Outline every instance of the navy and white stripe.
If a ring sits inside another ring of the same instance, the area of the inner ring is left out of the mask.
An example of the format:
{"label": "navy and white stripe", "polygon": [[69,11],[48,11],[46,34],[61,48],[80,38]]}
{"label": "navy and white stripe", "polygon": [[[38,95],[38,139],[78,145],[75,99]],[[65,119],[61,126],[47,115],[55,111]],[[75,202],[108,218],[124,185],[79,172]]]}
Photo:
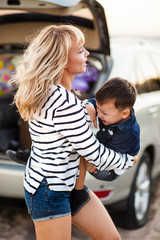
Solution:
{"label": "navy and white stripe", "polygon": [[60,85],[53,85],[50,89],[48,95],[40,107],[39,106],[34,116],[34,120],[29,122],[29,128],[32,140],[32,149],[30,159],[27,164],[24,182],[24,186],[28,192],[35,193],[35,192],[43,178],[46,177],[50,188],[56,191],[71,191],[74,187],[76,179],[79,173],[78,169],[80,157],[80,155],[84,156],[86,160],[93,164],[100,170],[116,168],[119,169],[128,168],[133,165],[133,158],[129,155],[121,154],[106,148],[101,144],[98,141],[92,132],[89,127],[89,117],[82,101],[78,100],[72,93],[68,92],[65,88]]}

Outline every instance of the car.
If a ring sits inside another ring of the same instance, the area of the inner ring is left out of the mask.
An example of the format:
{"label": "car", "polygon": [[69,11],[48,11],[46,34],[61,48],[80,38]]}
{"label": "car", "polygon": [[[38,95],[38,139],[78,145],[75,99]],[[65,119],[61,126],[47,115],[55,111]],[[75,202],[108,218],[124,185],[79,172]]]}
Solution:
{"label": "car", "polygon": [[[103,7],[97,0],[84,0],[68,1],[68,5],[64,5],[67,1],[46,0],[44,1],[12,0],[8,1],[2,0],[0,8],[0,28],[1,32],[0,45],[0,197],[24,198],[23,187],[23,178],[25,167],[10,160],[5,153],[6,149],[29,148],[31,144],[27,123],[22,120],[18,114],[15,107],[11,105],[13,99],[13,95],[7,82],[14,73],[16,65],[18,65],[24,50],[28,44],[28,38],[33,35],[38,30],[49,24],[58,24],[62,23],[73,24],[77,26],[85,33],[86,39],[85,47],[90,53],[88,60],[87,72],[76,76],[73,82],[73,88],[78,97],[83,100],[90,97],[94,97],[95,93],[102,84],[109,79],[116,76],[122,77],[134,83],[139,94],[135,106],[135,111],[141,130],[141,146],[138,163],[131,169],[126,171],[119,179],[112,182],[101,181],[94,178],[91,174],[87,173],[86,180],[86,185],[92,189],[109,211],[116,213],[116,218],[122,227],[136,229],[146,224],[151,196],[151,190],[152,184],[160,173],[160,136],[159,138],[160,126],[159,120],[160,112],[160,71],[159,67],[160,53],[158,50],[160,47],[157,42],[150,42],[144,39],[126,38],[111,38],[109,34],[105,12]],[[96,131],[92,126],[92,130],[96,133]]]}
{"label": "car", "polygon": [[108,206],[109,210],[115,214],[113,216],[118,225],[125,228],[134,229],[141,227],[146,223],[147,219],[151,196],[151,190],[154,183],[160,173],[160,91],[160,45],[158,41],[138,38],[114,37],[110,38],[111,56],[110,55],[111,66],[109,74],[107,78],[109,79],[113,77],[119,76],[132,82],[136,88],[138,93],[136,102],[134,107],[137,120],[140,126],[140,139],[141,145],[139,155],[139,161],[134,165],[132,169],[128,170],[117,180],[110,182],[100,181],[94,180],[92,176],[88,173],[86,179],[86,183],[100,198],[105,206]]}

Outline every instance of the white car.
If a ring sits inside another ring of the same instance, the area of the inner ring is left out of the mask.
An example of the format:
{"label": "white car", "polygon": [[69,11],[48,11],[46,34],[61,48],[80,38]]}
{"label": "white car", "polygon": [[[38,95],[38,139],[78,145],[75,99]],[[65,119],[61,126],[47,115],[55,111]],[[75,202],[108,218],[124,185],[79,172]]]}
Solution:
{"label": "white car", "polygon": [[132,169],[126,171],[121,177],[114,181],[110,182],[100,181],[95,179],[89,174],[87,174],[86,184],[94,191],[95,191],[102,201],[104,205],[109,207],[110,210],[116,212],[115,219],[120,226],[123,227],[132,229],[141,227],[146,223],[151,195],[151,186],[160,173],[160,44],[155,40],[149,40],[133,38],[113,38],[111,41],[111,47],[110,72],[107,77],[108,79],[114,77],[119,76],[132,82],[136,86],[138,93],[137,99],[135,105],[135,111],[137,119],[140,125],[140,138],[141,144],[139,156],[139,160]]}
{"label": "white car", "polygon": [[40,28],[50,24],[68,23],[77,25],[84,31],[86,38],[86,42],[85,47],[91,52],[88,61],[88,71],[84,74],[76,76],[73,83],[74,88],[82,99],[89,97],[93,97],[98,88],[111,77],[119,76],[135,83],[139,93],[135,107],[137,119],[141,128],[141,148],[139,158],[139,162],[131,169],[115,181],[111,182],[99,181],[87,173],[86,182],[89,188],[93,190],[105,205],[116,212],[120,211],[124,213],[116,214],[116,219],[121,218],[117,221],[124,227],[129,228],[137,228],[143,226],[147,220],[149,205],[151,194],[151,187],[152,183],[160,173],[160,123],[159,119],[160,115],[160,55],[158,43],[153,41],[149,43],[140,39],[111,39],[111,45],[108,31],[106,18],[103,7],[95,0],[79,0],[73,1],[69,0],[67,5],[62,5],[68,1],[47,0],[43,1],[39,0],[17,0],[11,1],[1,0],[0,11],[0,30],[1,34],[0,43],[0,196],[5,197],[20,198],[24,198],[23,191],[23,182],[24,166],[16,163],[8,159],[5,152],[8,148],[16,149],[18,147],[30,146],[30,139],[28,133],[27,125],[21,120],[16,112],[16,109],[10,106],[13,98],[7,83],[21,57],[23,50],[27,45],[27,37],[32,34]]}

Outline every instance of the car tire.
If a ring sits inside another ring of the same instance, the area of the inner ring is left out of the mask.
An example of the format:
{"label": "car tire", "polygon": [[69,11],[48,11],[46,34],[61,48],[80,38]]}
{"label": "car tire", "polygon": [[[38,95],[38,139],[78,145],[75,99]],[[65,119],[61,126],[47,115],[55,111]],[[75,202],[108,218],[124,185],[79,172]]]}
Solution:
{"label": "car tire", "polygon": [[144,226],[147,220],[149,207],[150,203],[151,193],[151,161],[150,156],[146,151],[139,162],[139,164],[132,186],[130,194],[128,200],[127,209],[123,212],[119,213],[116,217],[116,221],[120,227],[122,227],[126,229],[136,229],[141,227]]}

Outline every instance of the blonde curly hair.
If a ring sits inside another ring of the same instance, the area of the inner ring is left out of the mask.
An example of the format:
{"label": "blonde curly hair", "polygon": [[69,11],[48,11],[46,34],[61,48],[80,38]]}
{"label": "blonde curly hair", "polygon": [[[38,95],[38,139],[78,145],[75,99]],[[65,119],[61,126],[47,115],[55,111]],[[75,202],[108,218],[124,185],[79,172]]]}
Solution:
{"label": "blonde curly hair", "polygon": [[65,65],[67,64],[70,50],[72,45],[72,41],[75,40],[77,44],[84,44],[85,39],[83,34],[77,27],[70,25],[50,25],[41,30],[37,36],[33,40],[29,45],[24,54],[22,60],[20,64],[17,68],[14,78],[11,80],[11,84],[17,85],[17,91],[14,98],[14,102],[16,105],[22,118],[27,121],[33,119],[33,115],[39,103],[43,100],[47,93],[51,84],[59,84],[62,78],[64,71]]}

